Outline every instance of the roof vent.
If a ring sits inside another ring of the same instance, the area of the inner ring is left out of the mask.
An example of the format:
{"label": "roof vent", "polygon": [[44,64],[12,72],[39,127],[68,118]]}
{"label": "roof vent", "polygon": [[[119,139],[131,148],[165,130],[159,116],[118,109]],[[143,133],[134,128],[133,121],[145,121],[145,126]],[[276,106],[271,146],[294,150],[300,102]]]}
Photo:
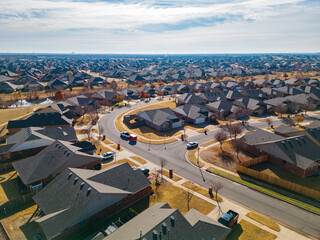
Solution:
{"label": "roof vent", "polygon": [[68,176],[68,179],[69,181],[73,173],[71,171]]}
{"label": "roof vent", "polygon": [[306,144],[307,144],[304,138],[301,138],[301,139],[305,145]]}
{"label": "roof vent", "polygon": [[56,144],[55,147],[57,148],[59,145],[60,144]]}
{"label": "roof vent", "polygon": [[80,186],[80,190],[82,190],[84,186],[85,183],[83,181]]}
{"label": "roof vent", "polygon": [[283,145],[286,150],[287,148],[287,146],[286,146],[284,141],[281,141],[281,142]]}
{"label": "roof vent", "polygon": [[170,222],[172,227],[175,227],[175,220],[174,216],[170,216]]}
{"label": "roof vent", "polygon": [[293,148],[293,146],[291,142],[289,140],[288,142],[291,148]]}
{"label": "roof vent", "polygon": [[69,151],[66,156],[67,157],[69,157],[70,153]]}
{"label": "roof vent", "polygon": [[88,197],[92,189],[90,186],[87,190],[87,195]]}
{"label": "roof vent", "polygon": [[301,147],[301,144],[298,138],[295,138],[295,139],[298,143]]}
{"label": "roof vent", "polygon": [[79,178],[77,176],[74,180],[74,184],[73,182],[74,186],[77,182]]}

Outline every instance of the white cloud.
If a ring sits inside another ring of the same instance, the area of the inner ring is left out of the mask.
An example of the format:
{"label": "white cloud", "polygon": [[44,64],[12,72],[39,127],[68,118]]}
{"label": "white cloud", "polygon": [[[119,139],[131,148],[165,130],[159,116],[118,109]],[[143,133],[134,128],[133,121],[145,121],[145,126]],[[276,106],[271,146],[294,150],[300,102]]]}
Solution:
{"label": "white cloud", "polygon": [[[29,52],[35,51],[46,52],[110,52],[127,53],[131,52],[150,53],[161,53],[168,52],[173,53],[196,52],[206,53],[237,52],[265,52],[308,51],[318,51],[316,41],[320,42],[319,31],[319,6],[309,6],[302,0],[250,0],[230,1],[224,4],[217,1],[195,3],[180,1],[174,1],[169,5],[157,5],[145,2],[131,3],[84,2],[37,0],[0,0],[0,30],[2,34],[0,41],[0,51]],[[191,24],[198,19],[208,20],[208,24],[201,25]],[[153,32],[142,31],[147,27],[154,28]],[[186,25],[177,31],[176,24],[182,24]],[[166,28],[159,28],[163,24]]]}

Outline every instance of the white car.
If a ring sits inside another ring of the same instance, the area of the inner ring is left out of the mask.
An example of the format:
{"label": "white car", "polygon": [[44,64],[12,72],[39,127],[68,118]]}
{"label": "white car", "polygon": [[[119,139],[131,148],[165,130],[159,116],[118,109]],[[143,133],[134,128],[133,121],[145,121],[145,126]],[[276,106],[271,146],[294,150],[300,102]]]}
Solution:
{"label": "white car", "polygon": [[197,148],[198,146],[198,142],[190,142],[187,144],[187,148],[189,149],[193,148]]}
{"label": "white car", "polygon": [[112,152],[107,152],[103,154],[100,156],[104,159],[102,160],[112,159],[114,157],[114,153]]}

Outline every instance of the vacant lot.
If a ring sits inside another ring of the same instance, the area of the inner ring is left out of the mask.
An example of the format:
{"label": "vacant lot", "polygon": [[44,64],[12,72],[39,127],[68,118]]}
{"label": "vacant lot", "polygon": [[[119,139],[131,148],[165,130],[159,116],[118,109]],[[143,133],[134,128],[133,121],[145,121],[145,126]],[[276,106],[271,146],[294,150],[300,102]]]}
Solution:
{"label": "vacant lot", "polygon": [[271,176],[285,180],[304,186],[315,190],[320,191],[320,176],[313,176],[305,178],[300,177],[286,170],[267,162],[265,162],[249,167],[251,168],[258,171],[262,172]]}
{"label": "vacant lot", "polygon": [[241,220],[240,222],[232,231],[227,237],[227,240],[236,240],[234,239],[243,240],[273,240],[277,238],[277,236],[256,226],[253,224],[245,220]]}
{"label": "vacant lot", "polygon": [[223,152],[221,151],[220,146],[219,144],[216,145],[205,150],[200,153],[200,157],[205,161],[209,163],[213,164],[217,166],[231,171],[236,172],[236,167],[238,163],[247,161],[253,159],[245,153],[240,152],[238,157],[237,158],[237,154],[234,149],[233,149],[230,141],[226,141],[228,142],[223,143]]}
{"label": "vacant lot", "polygon": [[[166,181],[163,181],[157,188],[153,180],[152,189],[154,194],[150,196],[150,205],[152,205],[156,202],[164,202],[168,203],[171,207],[179,210],[183,215],[188,212],[187,203],[186,191]],[[216,206],[194,195],[193,196],[190,202],[190,209],[193,208],[206,215],[212,211]]]}

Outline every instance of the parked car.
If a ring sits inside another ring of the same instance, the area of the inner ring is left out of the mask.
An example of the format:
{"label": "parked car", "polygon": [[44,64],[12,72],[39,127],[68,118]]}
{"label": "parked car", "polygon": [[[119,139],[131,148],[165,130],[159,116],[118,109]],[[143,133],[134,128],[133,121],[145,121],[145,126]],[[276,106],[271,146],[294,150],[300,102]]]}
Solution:
{"label": "parked car", "polygon": [[147,168],[139,168],[142,172],[144,175],[149,176],[149,174],[150,170]]}
{"label": "parked car", "polygon": [[112,159],[114,157],[114,153],[112,152],[107,152],[101,155],[101,156],[103,159],[104,160]]}
{"label": "parked car", "polygon": [[196,148],[198,147],[198,142],[190,142],[187,144],[187,148],[189,149]]}
{"label": "parked car", "polygon": [[130,134],[127,132],[121,132],[120,136],[126,139],[129,139],[130,138]]}
{"label": "parked car", "polygon": [[239,214],[236,212],[232,210],[227,211],[229,212],[223,214],[218,220],[218,222],[229,228],[230,228],[234,225],[236,225],[239,218]]}
{"label": "parked car", "polygon": [[130,134],[130,138],[129,136],[130,141],[137,141],[137,135],[133,134]]}

